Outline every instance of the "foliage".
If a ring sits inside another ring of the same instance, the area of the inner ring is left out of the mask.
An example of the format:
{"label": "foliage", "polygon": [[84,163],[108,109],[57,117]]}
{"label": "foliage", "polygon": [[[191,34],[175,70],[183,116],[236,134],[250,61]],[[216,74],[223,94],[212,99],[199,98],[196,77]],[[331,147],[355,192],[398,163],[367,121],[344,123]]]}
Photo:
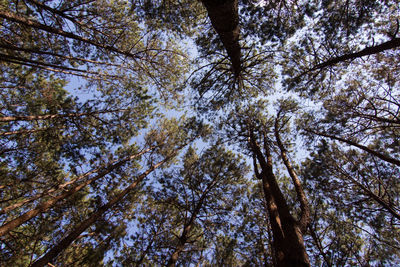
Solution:
{"label": "foliage", "polygon": [[399,5],[395,0],[375,1],[291,1],[221,0],[215,1],[163,0],[93,0],[89,1],[45,0],[0,0],[0,265],[25,266],[41,266],[40,258],[54,265],[87,266],[175,266],[281,266],[293,259],[289,254],[302,254],[304,266],[391,266],[400,264],[399,222],[400,218],[400,172]]}

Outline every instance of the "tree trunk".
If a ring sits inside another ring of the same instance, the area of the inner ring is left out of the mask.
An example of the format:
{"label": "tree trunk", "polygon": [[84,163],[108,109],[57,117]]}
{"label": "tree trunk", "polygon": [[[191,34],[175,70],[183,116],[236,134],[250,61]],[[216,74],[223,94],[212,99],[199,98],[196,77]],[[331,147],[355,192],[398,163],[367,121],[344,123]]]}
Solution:
{"label": "tree trunk", "polygon": [[116,168],[121,166],[127,162],[146,153],[148,151],[147,149],[139,153],[126,158],[108,167],[97,175],[83,183],[78,185],[67,191],[38,205],[37,207],[27,212],[13,220],[5,224],[0,227],[0,237],[6,234],[10,231],[31,219],[39,214],[48,210],[56,205],[58,201],[63,200],[69,197],[83,188],[106,175]]}
{"label": "tree trunk", "polygon": [[170,157],[168,157],[163,160],[150,168],[145,172],[138,177],[135,182],[134,182],[127,187],[120,193],[118,194],[111,200],[106,204],[102,206],[94,213],[87,219],[77,226],[69,235],[64,238],[56,245],[51,249],[42,257],[33,263],[30,267],[39,267],[44,266],[54,259],[58,254],[64,250],[83,232],[100,218],[106,211],[119,202],[144,179],[147,175],[170,159]]}
{"label": "tree trunk", "polygon": [[276,262],[277,266],[310,266],[309,259],[305,249],[302,231],[296,221],[290,213],[287,203],[280,189],[273,171],[272,158],[268,145],[264,144],[266,156],[264,156],[259,146],[256,142],[254,135],[250,132],[250,141],[252,150],[261,166],[261,173],[258,173],[257,164],[254,164],[257,177],[261,178],[263,185],[264,195],[267,205],[269,218],[273,235],[273,243]]}
{"label": "tree trunk", "polygon": [[239,40],[239,25],[238,4],[238,0],[201,0],[206,8],[213,27],[216,31],[219,36],[228,55],[232,64],[233,71],[236,78],[240,76],[239,75],[241,70],[241,54]]}
{"label": "tree trunk", "polygon": [[187,240],[179,240],[179,244],[178,245],[171,256],[166,266],[169,267],[173,267],[175,266],[180,254],[184,249],[184,247],[187,242]]}
{"label": "tree trunk", "polygon": [[310,210],[307,198],[302,187],[301,182],[296,173],[287,155],[286,150],[281,140],[279,132],[280,129],[279,124],[280,110],[275,121],[274,131],[276,140],[280,151],[283,162],[286,167],[294,185],[297,197],[300,203],[301,213],[300,218],[298,222],[302,232],[305,232],[310,221]]}

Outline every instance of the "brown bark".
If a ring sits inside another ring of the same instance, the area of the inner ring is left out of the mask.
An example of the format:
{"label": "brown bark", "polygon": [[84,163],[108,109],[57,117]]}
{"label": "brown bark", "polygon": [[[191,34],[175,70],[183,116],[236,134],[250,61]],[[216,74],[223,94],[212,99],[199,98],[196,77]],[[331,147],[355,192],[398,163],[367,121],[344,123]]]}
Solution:
{"label": "brown bark", "polygon": [[275,262],[277,266],[282,266],[285,255],[284,246],[283,248],[284,239],[284,235],[281,223],[281,221],[277,206],[273,198],[268,182],[263,178],[265,176],[258,172],[257,167],[255,167],[255,172],[257,177],[262,180],[262,186],[266,203],[268,213],[269,217],[268,217],[271,227],[273,237],[272,241],[274,257],[273,257]]}
{"label": "brown bark", "polygon": [[365,56],[376,54],[381,52],[399,47],[400,47],[400,38],[392,38],[391,40],[375,46],[370,47],[366,47],[366,48],[358,52],[346,54],[329,60],[317,65],[311,69],[311,71],[324,68],[330,66],[332,66],[336,64],[344,61],[351,60]]}
{"label": "brown bark", "polygon": [[175,266],[180,254],[183,250],[185,245],[187,242],[187,240],[180,240],[178,246],[176,248],[168,261],[166,266],[169,267],[173,267]]}
{"label": "brown bark", "polygon": [[135,182],[134,182],[127,187],[120,193],[118,194],[111,200],[106,204],[102,206],[87,219],[77,226],[69,235],[64,238],[56,245],[51,249],[43,256],[32,264],[31,267],[35,267],[44,266],[54,259],[58,254],[64,250],[83,232],[94,223],[109,209],[117,203],[121,201],[129,192],[136,188],[137,185],[142,182],[143,179],[154,170],[163,164],[171,158],[168,157],[163,160],[155,165],[151,167],[145,172],[138,177]]}
{"label": "brown bark", "polygon": [[213,27],[219,36],[228,55],[232,64],[233,71],[236,78],[238,78],[241,70],[241,51],[239,41],[239,23],[238,4],[238,0],[201,0],[206,8]]}
{"label": "brown bark", "polygon": [[265,200],[266,200],[270,223],[273,235],[273,243],[276,262],[277,266],[310,266],[309,259],[305,249],[302,231],[296,221],[290,213],[287,203],[280,189],[273,171],[273,166],[272,157],[268,146],[264,139],[265,157],[255,139],[254,135],[250,130],[250,144],[253,152],[258,160],[262,171],[259,174],[256,163],[255,168],[256,176],[262,179]]}
{"label": "brown bark", "polygon": [[145,149],[144,151],[126,158],[108,167],[102,171],[92,178],[83,183],[77,185],[71,189],[62,193],[55,197],[43,202],[36,207],[27,212],[11,221],[4,224],[0,227],[0,236],[2,236],[41,213],[42,213],[55,206],[59,201],[64,200],[88,185],[103,177],[115,169],[121,166],[131,160],[138,157],[147,152]]}
{"label": "brown bark", "polygon": [[[23,199],[18,202],[8,206],[0,210],[0,215],[9,212],[22,206],[26,204],[34,201],[44,196],[48,195],[66,187],[70,185],[78,182],[82,180],[90,175],[98,172],[105,168],[105,166],[102,166],[102,167],[94,169],[72,180],[56,186],[55,188],[52,188],[44,192],[36,194],[32,197]],[[154,148],[154,146],[143,151],[136,155],[138,156],[142,155],[147,152]],[[112,167],[112,164],[116,163],[118,161],[112,161],[112,162],[108,164],[107,168]]]}
{"label": "brown bark", "polygon": [[257,159],[260,164],[261,168],[261,175],[262,179],[266,179],[266,181],[270,187],[271,193],[275,200],[281,220],[290,221],[294,219],[290,213],[289,208],[277,182],[276,178],[273,172],[273,168],[272,157],[268,145],[264,142],[265,151],[266,155],[263,154],[259,146],[256,142],[253,134],[251,138],[253,144],[252,145],[253,153],[255,153]]}
{"label": "brown bark", "polygon": [[276,117],[274,130],[275,136],[278,146],[280,150],[282,159],[286,167],[294,185],[297,196],[300,203],[301,213],[300,218],[298,222],[301,230],[303,233],[306,231],[307,227],[310,222],[310,210],[308,201],[303,189],[301,182],[296,173],[291,163],[288,158],[286,150],[281,140],[279,132],[280,131],[279,122],[280,112],[278,112],[277,119]]}
{"label": "brown bark", "polygon": [[400,160],[392,158],[392,157],[382,154],[367,147],[363,145],[361,145],[355,142],[339,137],[332,135],[327,134],[314,131],[310,129],[306,129],[306,131],[307,131],[314,134],[343,142],[361,149],[387,162],[400,166]]}

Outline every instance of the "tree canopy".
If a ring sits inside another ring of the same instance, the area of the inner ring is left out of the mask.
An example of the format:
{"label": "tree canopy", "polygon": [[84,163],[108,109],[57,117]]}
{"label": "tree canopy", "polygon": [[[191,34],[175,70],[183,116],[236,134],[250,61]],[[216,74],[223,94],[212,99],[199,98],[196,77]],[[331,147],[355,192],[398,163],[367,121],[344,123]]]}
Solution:
{"label": "tree canopy", "polygon": [[374,1],[210,0],[191,1],[187,0],[0,0],[0,266],[325,266],[395,266],[400,264],[400,7],[397,0]]}

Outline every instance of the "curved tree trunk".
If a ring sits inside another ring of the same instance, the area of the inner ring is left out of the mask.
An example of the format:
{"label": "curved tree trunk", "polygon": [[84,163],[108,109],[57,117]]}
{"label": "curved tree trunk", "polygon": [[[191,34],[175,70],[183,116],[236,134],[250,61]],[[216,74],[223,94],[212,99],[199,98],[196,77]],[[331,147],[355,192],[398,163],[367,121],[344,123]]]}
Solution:
{"label": "curved tree trunk", "polygon": [[239,25],[238,4],[238,0],[203,0],[202,2],[206,8],[213,27],[217,32],[230,59],[235,77],[238,78],[241,70],[241,54],[239,42]]}

